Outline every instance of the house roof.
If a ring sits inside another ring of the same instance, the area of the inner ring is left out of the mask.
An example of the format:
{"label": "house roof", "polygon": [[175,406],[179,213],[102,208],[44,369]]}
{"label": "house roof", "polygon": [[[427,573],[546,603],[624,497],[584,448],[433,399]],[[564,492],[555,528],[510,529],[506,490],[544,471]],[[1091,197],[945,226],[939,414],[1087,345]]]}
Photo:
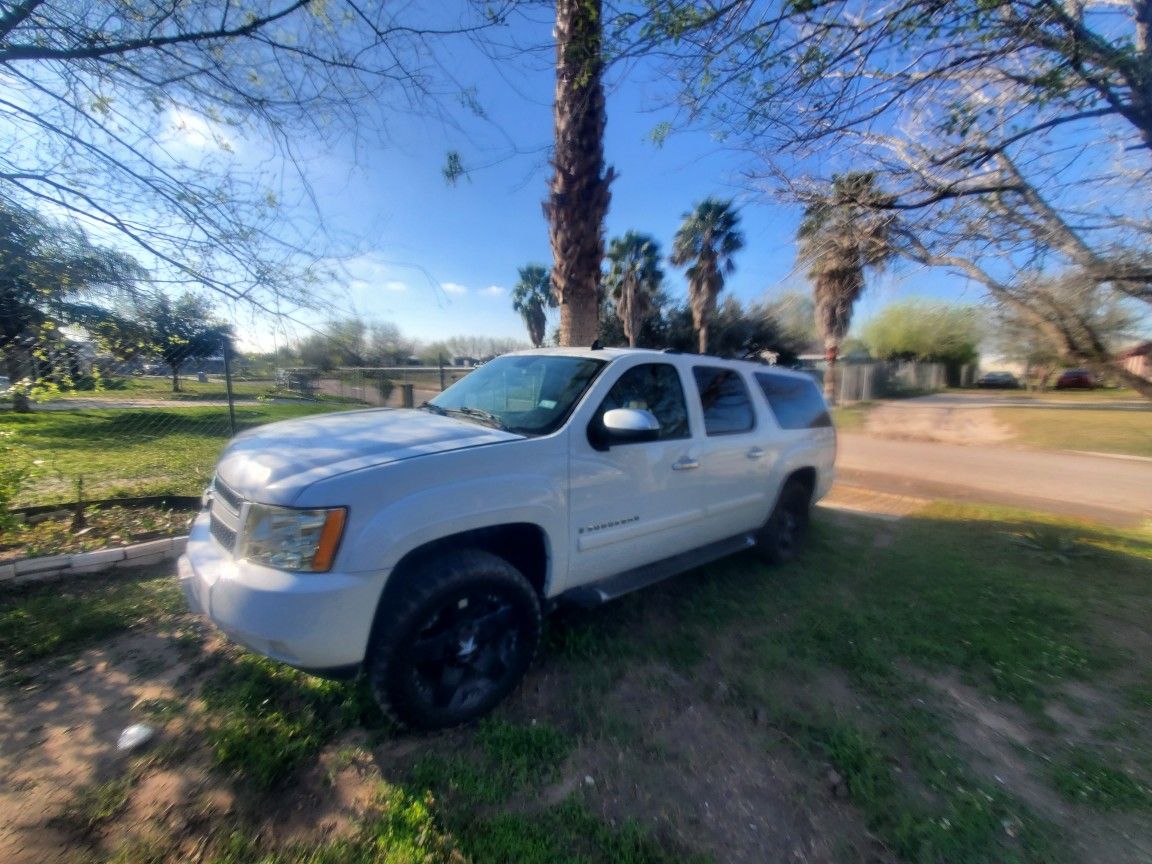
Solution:
{"label": "house roof", "polygon": [[1117,357],[1121,359],[1142,356],[1152,356],[1152,341],[1144,341],[1118,353]]}

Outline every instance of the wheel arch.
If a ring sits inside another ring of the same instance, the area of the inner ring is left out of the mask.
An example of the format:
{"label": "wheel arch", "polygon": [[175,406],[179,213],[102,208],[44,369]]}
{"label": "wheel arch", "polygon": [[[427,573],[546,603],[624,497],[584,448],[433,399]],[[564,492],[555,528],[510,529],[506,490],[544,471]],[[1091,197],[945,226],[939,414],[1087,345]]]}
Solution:
{"label": "wheel arch", "polygon": [[468,548],[480,549],[503,559],[517,569],[529,583],[543,605],[549,580],[550,548],[547,535],[542,527],[534,523],[516,522],[471,529],[430,541],[407,552],[395,566],[378,601],[366,653],[376,636],[382,610],[395,601],[419,575],[424,564],[443,554]]}
{"label": "wheel arch", "polygon": [[794,481],[798,482],[802,486],[807,490],[810,500],[815,491],[817,480],[817,473],[815,468],[811,466],[807,466],[792,471],[785,479],[781,487],[781,491]]}

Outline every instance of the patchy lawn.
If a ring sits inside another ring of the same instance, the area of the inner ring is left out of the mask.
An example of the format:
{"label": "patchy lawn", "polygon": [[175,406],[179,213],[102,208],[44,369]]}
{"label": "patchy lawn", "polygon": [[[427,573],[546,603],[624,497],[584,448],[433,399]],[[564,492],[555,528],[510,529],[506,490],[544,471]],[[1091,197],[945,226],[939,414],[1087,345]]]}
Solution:
{"label": "patchy lawn", "polygon": [[[188,401],[226,400],[228,393],[227,383],[221,375],[209,375],[208,382],[200,383],[195,373],[184,369],[180,378],[180,392],[173,392],[171,376],[136,376],[121,378],[115,377],[104,380],[100,389],[76,391],[63,394],[66,398],[95,399],[114,401],[129,399]],[[275,381],[271,379],[249,381],[234,379],[232,389],[234,399],[247,400],[279,394]]]}
{"label": "patchy lawn", "polygon": [[[1030,394],[1033,398],[1058,399],[1061,404],[1006,405],[1002,407],[987,407],[987,401],[982,405],[968,405],[961,401],[945,402],[869,402],[833,409],[833,416],[838,430],[846,432],[862,432],[879,437],[945,442],[958,444],[1024,446],[1047,449],[1074,450],[1152,457],[1152,403],[1133,403],[1130,392],[1123,404],[1116,404],[1119,397],[1102,391]],[[1021,391],[987,391],[990,397],[1025,399]]]}
{"label": "patchy lawn", "polygon": [[1054,407],[1032,408],[994,408],[994,416],[1013,431],[1016,442],[1041,448],[1090,451],[1152,457],[1152,404],[1145,410],[1109,408],[1105,403],[1091,407],[1066,408]]}
{"label": "patchy lawn", "polygon": [[[25,505],[150,495],[199,495],[211,476],[221,449],[231,436],[227,407],[193,406],[189,407],[47,410],[26,414],[0,413],[0,430],[14,433],[8,443],[19,446],[40,460],[33,479],[14,504]],[[333,403],[269,403],[247,402],[235,408],[238,431],[274,421],[334,410]]]}
{"label": "patchy lawn", "polygon": [[[772,571],[745,554],[594,610],[554,616],[535,667],[515,696],[482,723],[445,733],[412,735],[386,725],[361,685],[319,681],[248,654],[179,612],[172,577],[162,570],[125,580],[100,579],[0,596],[0,654],[5,682],[0,692],[0,861],[260,862],[644,862],[1147,862],[1152,839],[1152,537],[1008,511],[935,505],[898,523],[818,510],[812,545],[800,562]],[[132,722],[149,722],[160,730],[152,745],[131,755],[115,752],[116,736]]]}
{"label": "patchy lawn", "polygon": [[79,519],[75,508],[62,509],[0,532],[0,564],[21,559],[80,553],[102,549],[120,547],[162,538],[186,536],[196,513],[191,511],[164,506],[148,506],[128,507],[111,505],[82,507]]}

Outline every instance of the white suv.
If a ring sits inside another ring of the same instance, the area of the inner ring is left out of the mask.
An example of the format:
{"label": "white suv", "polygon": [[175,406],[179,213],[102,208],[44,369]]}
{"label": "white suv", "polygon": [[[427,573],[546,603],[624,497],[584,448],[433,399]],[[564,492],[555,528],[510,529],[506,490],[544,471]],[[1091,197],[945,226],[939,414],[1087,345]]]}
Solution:
{"label": "white suv", "polygon": [[539,350],[506,355],[484,365],[418,409],[346,412],[271,424],[240,435],[227,447],[179,567],[188,602],[235,640],[267,656],[317,674],[337,676],[365,671],[382,707],[409,725],[433,729],[465,722],[488,711],[513,688],[529,666],[539,640],[542,612],[563,601],[596,604],[744,548],[759,547],[772,561],[790,558],[806,527],[810,505],[826,493],[833,480],[835,434],[819,391],[810,376],[760,364],[669,352],[596,348]]}

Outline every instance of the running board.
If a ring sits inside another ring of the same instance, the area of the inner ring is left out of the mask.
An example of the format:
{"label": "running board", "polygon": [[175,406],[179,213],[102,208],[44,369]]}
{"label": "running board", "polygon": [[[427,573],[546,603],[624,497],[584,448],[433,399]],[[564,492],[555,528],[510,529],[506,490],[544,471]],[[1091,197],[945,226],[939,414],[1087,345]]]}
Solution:
{"label": "running board", "polygon": [[559,604],[570,604],[587,608],[604,603],[668,578],[756,546],[755,534],[748,532],[615,575],[595,583],[578,587],[563,593],[555,600]]}

